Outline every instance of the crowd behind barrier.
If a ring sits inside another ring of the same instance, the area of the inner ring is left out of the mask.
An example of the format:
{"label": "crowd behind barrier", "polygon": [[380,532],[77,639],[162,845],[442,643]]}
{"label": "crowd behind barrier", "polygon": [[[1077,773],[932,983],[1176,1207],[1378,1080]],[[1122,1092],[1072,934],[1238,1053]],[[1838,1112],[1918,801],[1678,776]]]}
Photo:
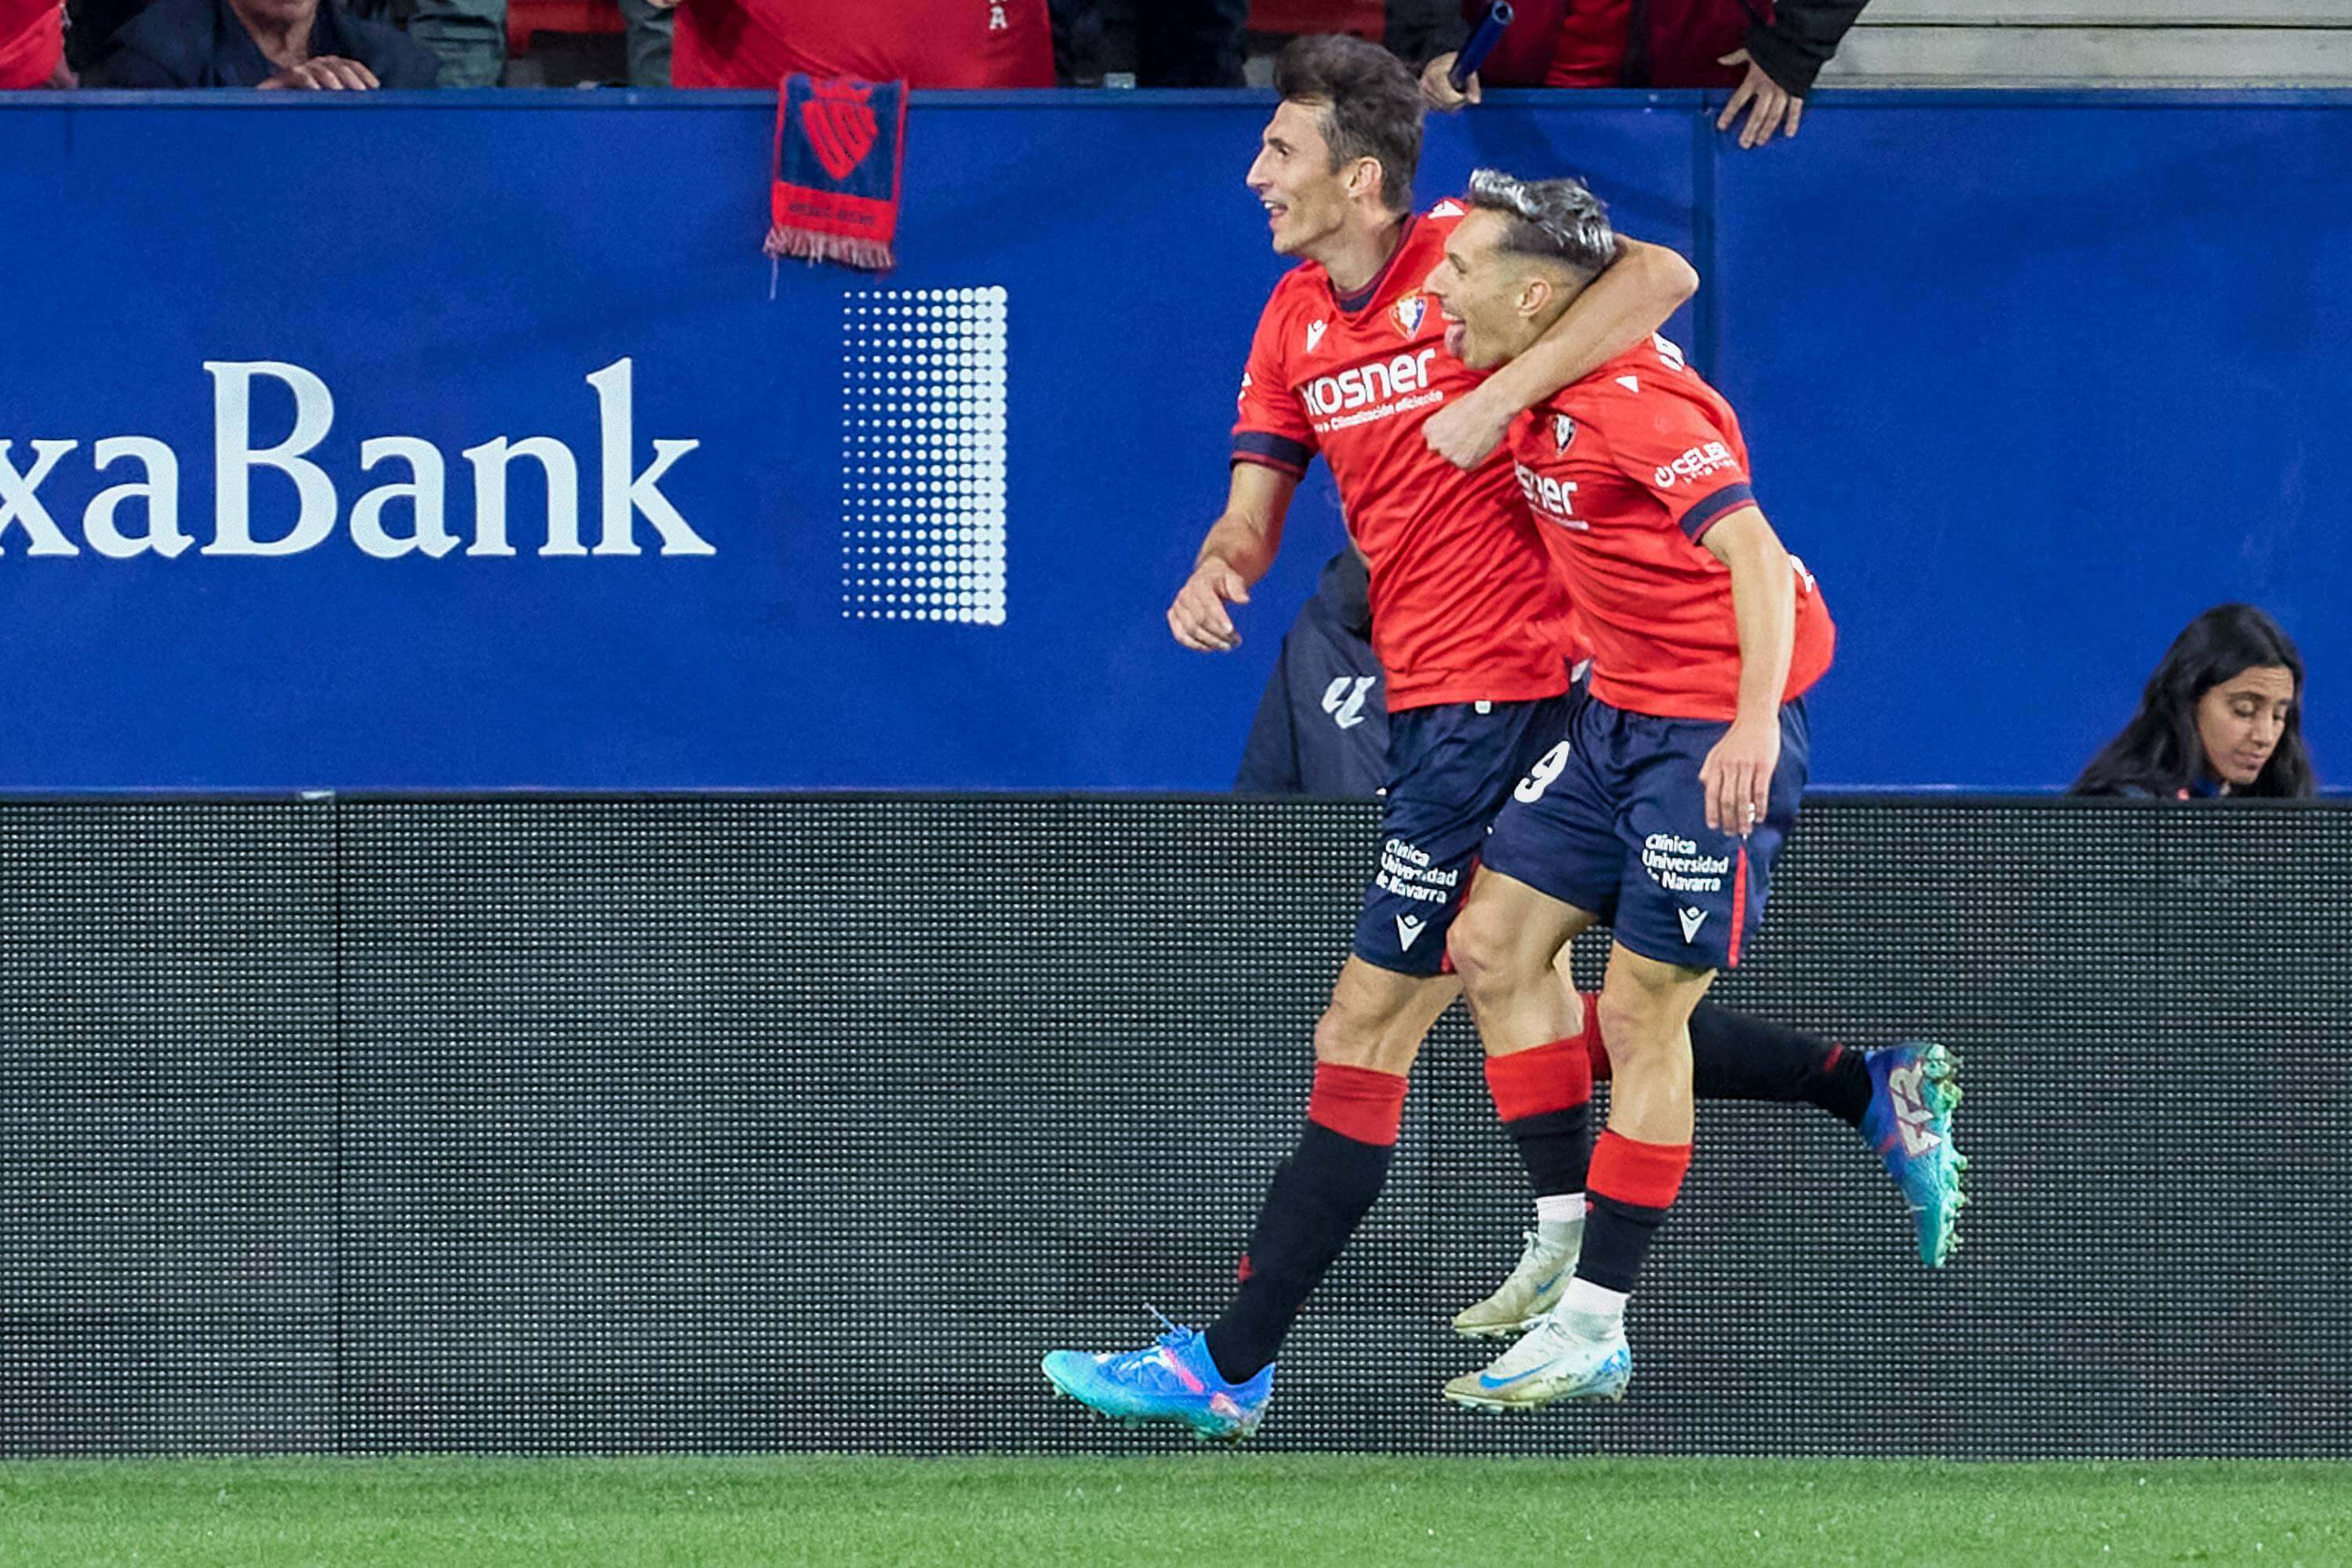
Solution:
{"label": "crowd behind barrier", "polygon": [[1287,36],[1341,30],[1381,40],[1417,68],[1432,104],[1449,110],[1479,101],[1485,87],[1717,87],[1736,89],[1722,117],[1745,146],[1796,132],[1806,93],[1867,0],[1783,0],[1758,10],[1737,0],[1680,0],[1635,7],[1627,0],[1537,0],[1521,6],[1486,62],[1455,87],[1452,70],[1486,0],[892,0],[883,5],[803,0],[6,0],[0,4],[0,88],[259,88],[330,90],[609,82],[636,88],[772,88],[785,73],[908,82],[917,89],[1074,86],[1237,87],[1262,77],[1271,52]]}

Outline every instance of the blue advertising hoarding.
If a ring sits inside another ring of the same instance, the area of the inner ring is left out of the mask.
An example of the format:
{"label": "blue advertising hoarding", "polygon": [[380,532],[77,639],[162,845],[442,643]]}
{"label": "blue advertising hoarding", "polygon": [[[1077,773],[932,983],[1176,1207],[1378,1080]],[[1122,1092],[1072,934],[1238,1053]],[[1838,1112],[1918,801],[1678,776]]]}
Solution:
{"label": "blue advertising hoarding", "polygon": [[[879,280],[761,257],[772,106],[741,95],[163,98],[82,94],[0,101],[0,207],[12,225],[10,331],[0,360],[0,596],[11,679],[0,717],[0,788],[1223,788],[1284,625],[1344,535],[1328,483],[1312,480],[1230,657],[1177,648],[1161,616],[1223,495],[1234,390],[1255,313],[1281,269],[1243,179],[1267,104],[1245,95],[919,95],[910,117],[898,271]],[[2352,656],[2352,552],[2328,471],[2352,381],[2341,352],[2352,285],[2352,97],[1822,95],[1799,142],[1745,155],[1712,136],[1696,94],[1524,96],[1433,127],[1420,191],[1434,200],[1480,163],[1588,176],[1629,231],[1692,253],[1707,284],[1674,328],[1742,412],[1765,508],[1820,576],[1843,636],[1816,706],[1818,784],[2056,787],[2117,721],[2171,632],[2204,604],[2242,596],[2277,611],[2317,672],[2310,729],[2321,770],[2352,755],[2352,719],[2325,693]]]}

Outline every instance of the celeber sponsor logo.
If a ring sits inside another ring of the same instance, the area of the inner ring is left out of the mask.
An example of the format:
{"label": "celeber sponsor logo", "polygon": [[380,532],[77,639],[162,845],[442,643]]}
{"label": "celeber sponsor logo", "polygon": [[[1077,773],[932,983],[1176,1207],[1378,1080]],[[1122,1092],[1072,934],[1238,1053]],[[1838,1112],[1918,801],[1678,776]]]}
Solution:
{"label": "celeber sponsor logo", "polygon": [[[642,517],[665,556],[716,554],[659,488],[675,463],[700,445],[698,440],[656,438],[650,463],[636,470],[632,361],[625,357],[584,377],[598,405],[598,538],[592,548],[582,540],[580,460],[569,445],[551,436],[495,437],[459,453],[471,469],[473,535],[466,542],[449,529],[446,497],[447,460],[433,443],[414,436],[369,437],[358,447],[361,473],[384,468],[385,480],[357,496],[345,520],[335,479],[310,457],[334,426],[334,400],[324,380],[300,365],[278,362],[204,362],[213,383],[214,527],[198,555],[266,557],[299,554],[326,543],[346,520],[351,542],[370,557],[394,559],[415,553],[440,559],[464,544],[466,556],[515,556],[507,505],[510,466],[526,458],[541,467],[546,507],[545,530],[530,531],[539,556],[633,556],[643,553],[635,525]],[[139,476],[99,491],[81,512],[79,545],[42,499],[42,487],[81,443],[73,439],[31,439],[28,461],[19,467],[13,441],[0,439],[0,555],[20,541],[29,557],[74,557],[87,551],[115,560],[152,553],[174,560],[198,542],[181,526],[179,456],[170,445],[150,436],[116,436],[92,442],[88,458],[99,472],[134,464]],[[299,508],[291,529],[272,537],[256,537],[253,496],[261,470],[274,470],[292,485]],[[255,446],[250,406],[256,382],[268,379],[291,393],[295,414],[291,431],[269,446]],[[144,531],[129,531],[143,510]]]}

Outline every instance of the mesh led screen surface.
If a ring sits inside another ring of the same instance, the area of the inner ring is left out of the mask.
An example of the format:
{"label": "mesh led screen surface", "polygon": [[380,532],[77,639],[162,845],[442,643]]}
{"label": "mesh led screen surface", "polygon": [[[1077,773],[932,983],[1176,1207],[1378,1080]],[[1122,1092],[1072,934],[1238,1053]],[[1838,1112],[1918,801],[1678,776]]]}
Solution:
{"label": "mesh led screen surface", "polygon": [[[1152,1305],[1197,1323],[1221,1305],[1266,1175],[1297,1133],[1319,1011],[1376,838],[1367,805],[1144,799],[343,800],[331,803],[1,805],[0,1451],[1154,1447],[1047,1397],[1039,1353],[1144,1342]],[[2352,811],[1844,797],[1812,802],[1784,861],[1767,931],[1717,999],[1858,1044],[1929,1034],[1961,1056],[1975,1203],[1949,1269],[1920,1269],[1894,1190],[1854,1133],[1804,1107],[1704,1105],[1695,1169],[1634,1305],[1635,1388],[1624,1406],[1506,1422],[1440,1406],[1437,1385],[1485,1357],[1443,1325],[1508,1268],[1528,1207],[1457,1011],[1424,1051],[1389,1190],[1285,1351],[1263,1446],[1475,1451],[2352,1455],[2352,1228],[2340,955],[2352,937]]]}

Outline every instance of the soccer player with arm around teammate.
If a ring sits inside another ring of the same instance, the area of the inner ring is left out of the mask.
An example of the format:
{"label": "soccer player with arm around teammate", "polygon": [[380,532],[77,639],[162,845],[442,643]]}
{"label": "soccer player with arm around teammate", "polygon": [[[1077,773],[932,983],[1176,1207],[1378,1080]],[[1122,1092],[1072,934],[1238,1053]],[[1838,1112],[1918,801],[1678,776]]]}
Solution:
{"label": "soccer player with arm around teammate", "polygon": [[[1185,647],[1218,652],[1240,644],[1232,612],[1274,558],[1296,479],[1315,455],[1328,464],[1372,572],[1373,642],[1389,676],[1391,777],[1382,866],[1360,919],[1356,951],[1318,1038],[1318,1059],[1370,1068],[1397,1094],[1427,1026],[1454,994],[1437,962],[1469,863],[1511,786],[1526,771],[1513,759],[1552,740],[1503,699],[1559,689],[1557,670],[1529,663],[1524,628],[1562,617],[1565,598],[1525,585],[1532,562],[1550,563],[1506,460],[1475,461],[1518,414],[1639,344],[1691,290],[1696,276],[1673,254],[1612,235],[1612,261],[1506,362],[1471,368],[1425,345],[1443,327],[1403,264],[1436,256],[1465,209],[1450,200],[1414,218],[1387,204],[1414,106],[1389,106],[1376,64],[1348,79],[1345,40],[1307,40],[1285,56],[1288,85],[1250,174],[1278,251],[1311,259],[1279,284],[1262,318],[1241,392],[1230,500],[1167,618]],[[1891,1173],[1912,1216],[1922,1262],[1939,1267],[1953,1247],[1959,1192],[1943,1158],[1926,1162],[1898,1131],[1932,1111],[1930,1136],[1948,1143],[1949,1061],[1931,1042],[1902,1041],[1865,1054],[1704,1004],[1692,1021],[1695,1091],[1702,1097],[1815,1103],[1859,1130]],[[1497,1289],[1454,1317],[1457,1333],[1496,1339],[1521,1332],[1569,1289],[1582,1234],[1592,1064],[1608,1062],[1594,1016],[1567,997],[1561,1016],[1583,1020],[1540,1042],[1486,1040],[1487,1082],[1535,1192],[1537,1215],[1519,1258]],[[1381,1045],[1349,1055],[1365,1027],[1378,1029]]]}
{"label": "soccer player with arm around teammate", "polygon": [[[1590,1205],[1576,1279],[1531,1332],[1486,1370],[1449,1383],[1446,1397],[1475,1407],[1512,1410],[1566,1399],[1622,1398],[1632,1368],[1622,1318],[1642,1261],[1688,1169],[1693,1128],[1691,1017],[1717,972],[1736,964],[1761,918],[1774,856],[1795,817],[1808,767],[1809,726],[1802,697],[1830,664],[1834,631],[1816,587],[1755,503],[1743,437],[1730,408],[1663,337],[1627,353],[1528,412],[1509,436],[1518,481],[1593,649],[1592,689],[1564,739],[1532,769],[1496,819],[1479,873],[1452,932],[1452,954],[1487,1048],[1557,1038],[1577,1023],[1552,978],[1557,955],[1583,929],[1608,922],[1614,939],[1597,1009],[1599,1032],[1614,1068],[1610,1123],[1592,1152],[1586,1187]],[[1577,181],[1526,182],[1482,170],[1472,180],[1471,207],[1429,280],[1456,349],[1472,367],[1507,363],[1540,334],[1608,265],[1617,243],[1601,203]],[[1938,1183],[1958,1184],[1939,1086],[1915,1062],[1908,1115],[1885,1131]]]}
{"label": "soccer player with arm around teammate", "polygon": [[[1172,1327],[1158,1345],[1116,1355],[1054,1352],[1043,1368],[1057,1388],[1108,1415],[1181,1420],[1202,1436],[1235,1437],[1254,1428],[1266,1406],[1275,1353],[1300,1309],[1379,1195],[1394,1149],[1410,1067],[1430,1026],[1459,992],[1444,967],[1445,931],[1488,826],[1511,787],[1565,727],[1569,678],[1559,638],[1567,606],[1505,462],[1461,470],[1430,450],[1422,423],[1482,381],[1443,349],[1443,328],[1420,289],[1462,207],[1414,214],[1410,185],[1420,150],[1422,105],[1411,74],[1385,49],[1350,37],[1314,37],[1293,44],[1277,63],[1278,105],[1246,179],[1265,211],[1274,248],[1303,261],[1277,285],[1258,325],[1244,377],[1228,500],[1167,617],[1183,646],[1210,652],[1239,646],[1230,612],[1273,561],[1297,481],[1318,455],[1333,471],[1356,542],[1369,560],[1372,639],[1387,678],[1391,726],[1383,851],[1347,960],[1314,1032],[1315,1074],[1300,1142],[1273,1175],[1231,1307],[1202,1334]],[[1559,387],[1646,338],[1691,292],[1695,275],[1672,253],[1640,247],[1528,351]],[[1530,1077],[1559,1071],[1591,1074],[1580,1047],[1533,1063]]]}

